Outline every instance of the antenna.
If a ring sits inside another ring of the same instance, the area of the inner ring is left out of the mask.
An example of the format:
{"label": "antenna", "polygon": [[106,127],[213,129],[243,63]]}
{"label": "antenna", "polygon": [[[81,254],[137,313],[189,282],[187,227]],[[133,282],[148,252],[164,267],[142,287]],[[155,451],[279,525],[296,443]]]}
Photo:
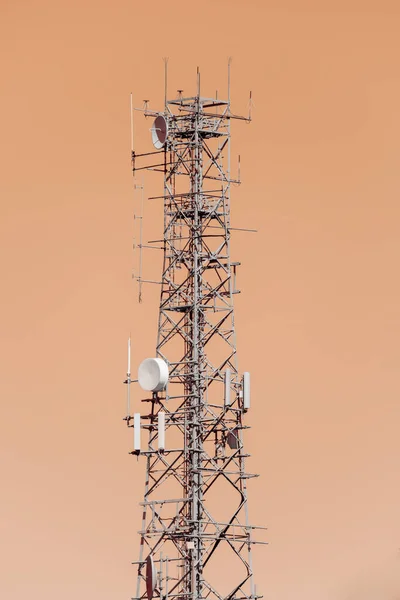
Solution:
{"label": "antenna", "polygon": [[161,452],[165,450],[165,414],[163,411],[159,411],[158,414],[158,448]]}
{"label": "antenna", "polygon": [[197,94],[200,99],[200,70],[198,66],[197,68]]}
{"label": "antenna", "polygon": [[231,67],[232,59],[230,56],[228,59],[228,104],[230,108],[231,90]]}
{"label": "antenna", "polygon": [[165,118],[161,115],[156,117],[151,130],[152,132],[152,141],[154,146],[158,151],[164,147],[168,134],[168,124]]}
{"label": "antenna", "polygon": [[134,134],[133,115],[133,101],[132,92],[130,95],[130,117],[131,137],[131,152],[133,156],[134,148]]}
{"label": "antenna", "polygon": [[126,381],[127,387],[127,419],[129,419],[130,415],[130,395],[131,373],[131,339],[129,336],[128,343],[128,356],[127,377]]}
{"label": "antenna", "polygon": [[[259,600],[253,580],[252,551],[255,544],[264,544],[255,537],[263,528],[249,523],[247,481],[256,475],[248,471],[243,432],[249,428],[245,421],[251,413],[249,372],[241,373],[238,366],[233,302],[236,288],[237,261],[231,260],[231,235],[237,231],[252,231],[242,227],[230,228],[230,197],[232,185],[240,182],[231,176],[231,124],[238,120],[247,122],[248,118],[231,113],[231,63],[228,59],[228,98],[201,96],[199,67],[192,97],[179,90],[176,99],[165,99],[164,112],[150,111],[146,101],[145,116],[152,116],[154,120],[148,140],[150,150],[136,155],[133,171],[148,170],[161,176],[160,194],[150,199],[160,202],[159,210],[163,212],[163,226],[158,239],[150,241],[144,247],[141,230],[139,248],[157,247],[164,252],[160,282],[150,281],[160,285],[157,337],[153,357],[144,358],[137,369],[141,407],[127,423],[134,431],[134,455],[145,458],[145,475],[139,550],[136,595],[133,600]],[[141,260],[138,281],[143,284]],[[216,494],[225,501],[216,504]],[[229,582],[229,589],[223,589],[223,581]],[[237,173],[240,178],[240,156]]]}
{"label": "antenna", "polygon": [[142,296],[143,274],[142,272],[143,268],[143,225],[144,203],[144,184],[143,179],[141,184],[135,184],[133,189],[137,189],[141,190],[140,215],[135,215],[135,219],[140,220],[139,231],[139,264],[138,285],[139,283],[138,298],[140,304],[142,301]]}
{"label": "antenna", "polygon": [[147,599],[152,600],[156,585],[157,579],[157,574],[154,563],[152,555],[149,555],[146,560],[146,583]]}
{"label": "antenna", "polygon": [[231,402],[231,369],[227,368],[225,371],[224,390],[224,400],[225,406],[230,406]]}
{"label": "antenna", "polygon": [[252,109],[253,105],[252,98],[252,91],[250,91],[249,96],[249,110],[248,121],[250,122],[252,119]]}
{"label": "antenna", "polygon": [[140,413],[135,413],[134,416],[134,452],[136,453],[140,453],[141,447],[141,417]]}
{"label": "antenna", "polygon": [[162,60],[164,60],[164,104],[165,110],[167,107],[167,93],[168,73],[168,57],[166,57]]}
{"label": "antenna", "polygon": [[127,376],[130,377],[131,373],[131,339],[129,336],[128,343],[128,361]]}

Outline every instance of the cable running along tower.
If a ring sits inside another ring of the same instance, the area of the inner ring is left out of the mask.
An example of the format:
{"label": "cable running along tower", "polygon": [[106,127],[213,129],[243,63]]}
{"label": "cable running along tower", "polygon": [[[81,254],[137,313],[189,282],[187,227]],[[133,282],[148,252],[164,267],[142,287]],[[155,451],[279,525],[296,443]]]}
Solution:
{"label": "cable running along tower", "polygon": [[[145,169],[163,174],[163,193],[152,199],[161,202],[164,208],[164,230],[161,239],[147,243],[163,251],[158,333],[155,357],[144,360],[139,367],[138,379],[131,379],[129,340],[127,384],[128,396],[127,426],[133,428],[134,448],[132,453],[146,461],[146,469],[139,557],[136,562],[138,573],[135,600],[158,598],[162,600],[254,600],[259,598],[253,580],[251,555],[254,539],[255,530],[263,528],[250,525],[248,518],[247,479],[256,476],[247,472],[245,466],[246,455],[243,442],[244,418],[250,406],[250,373],[238,374],[233,298],[236,293],[236,271],[239,264],[230,260],[230,193],[232,184],[240,182],[240,160],[237,177],[233,177],[230,166],[231,122],[236,119],[249,122],[252,118],[234,115],[231,110],[228,66],[228,100],[202,97],[200,93],[200,74],[197,75],[197,94],[186,98],[180,90],[176,99],[165,101],[164,111],[151,111],[146,101],[142,112],[153,121],[151,132],[154,149],[141,155],[132,150],[133,173]],[[130,386],[137,383],[141,388],[137,412],[130,413]],[[140,269],[138,277],[140,289],[144,280]],[[145,246],[141,241],[139,245],[141,253]]]}

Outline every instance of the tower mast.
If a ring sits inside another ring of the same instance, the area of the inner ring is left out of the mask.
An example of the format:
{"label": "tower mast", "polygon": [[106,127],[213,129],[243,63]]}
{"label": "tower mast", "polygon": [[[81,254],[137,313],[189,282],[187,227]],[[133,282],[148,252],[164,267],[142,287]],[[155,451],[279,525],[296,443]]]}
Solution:
{"label": "tower mast", "polygon": [[[253,581],[251,552],[254,541],[254,529],[264,529],[249,525],[247,505],[247,479],[255,476],[245,471],[245,453],[243,444],[244,416],[250,406],[250,374],[239,375],[237,364],[233,300],[236,290],[236,270],[239,263],[230,262],[230,189],[232,183],[240,183],[231,176],[230,161],[231,121],[251,119],[232,114],[229,91],[227,100],[200,96],[200,72],[195,96],[165,100],[164,111],[151,111],[145,104],[144,115],[153,119],[152,137],[155,150],[144,154],[132,153],[133,171],[148,170],[162,172],[164,180],[164,194],[156,198],[164,204],[164,228],[162,240],[163,259],[156,358],[144,361],[139,369],[138,382],[147,393],[142,394],[140,414],[126,416],[127,425],[135,430],[135,447],[132,453],[146,458],[146,472],[139,558],[136,600],[157,598],[187,600],[252,600],[258,598]],[[219,553],[224,545],[230,552],[225,579]],[[143,449],[140,444],[140,430],[148,432],[147,446]],[[132,384],[130,373],[125,383]],[[215,498],[215,490],[224,497]]]}

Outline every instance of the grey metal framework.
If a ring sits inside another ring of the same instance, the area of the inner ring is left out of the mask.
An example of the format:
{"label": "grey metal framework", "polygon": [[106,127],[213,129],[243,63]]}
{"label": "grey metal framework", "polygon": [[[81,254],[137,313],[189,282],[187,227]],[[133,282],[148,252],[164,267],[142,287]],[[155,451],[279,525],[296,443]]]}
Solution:
{"label": "grey metal framework", "polygon": [[[255,543],[254,531],[259,528],[249,524],[248,513],[247,480],[256,476],[246,471],[243,439],[245,407],[243,399],[243,380],[238,371],[234,321],[233,297],[236,292],[236,270],[239,263],[230,261],[230,193],[232,184],[239,183],[239,177],[233,177],[230,168],[231,123],[233,119],[251,120],[232,114],[230,99],[207,98],[200,95],[200,77],[198,73],[197,95],[185,98],[180,91],[176,99],[166,101],[163,112],[150,111],[146,102],[143,111],[146,117],[164,116],[168,126],[164,148],[145,154],[132,153],[133,172],[147,169],[163,173],[164,193],[157,198],[164,206],[164,231],[160,239],[147,243],[163,250],[163,261],[156,356],[168,362],[169,378],[165,391],[142,393],[141,428],[148,432],[147,448],[131,452],[146,458],[146,470],[139,558],[135,600],[149,598],[192,600],[247,600],[260,598],[253,583],[252,548]],[[158,411],[165,412],[165,450],[158,450]],[[134,417],[128,413],[126,420],[129,427],[133,427]],[[149,556],[156,572],[149,573]],[[133,382],[128,372],[127,387]]]}

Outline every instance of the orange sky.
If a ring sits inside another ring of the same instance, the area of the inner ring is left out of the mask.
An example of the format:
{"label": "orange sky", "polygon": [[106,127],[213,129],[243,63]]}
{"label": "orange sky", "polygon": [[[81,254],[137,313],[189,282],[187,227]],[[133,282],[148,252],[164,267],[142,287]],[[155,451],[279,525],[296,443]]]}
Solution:
{"label": "orange sky", "polygon": [[[0,8],[1,138],[1,364],[0,395],[2,399],[1,432],[0,597],[9,600],[127,600],[134,592],[135,573],[129,562],[137,557],[143,466],[127,454],[132,444],[123,424],[126,337],[132,330],[134,364],[153,353],[157,321],[157,291],[146,287],[144,304],[139,306],[131,279],[133,214],[139,198],[133,194],[129,155],[129,92],[139,106],[146,97],[160,108],[163,92],[163,56],[169,56],[170,90],[194,91],[196,66],[200,65],[204,93],[225,92],[227,56],[233,55],[233,106],[236,112],[246,112],[248,91],[252,88],[255,106],[253,124],[235,124],[233,151],[241,154],[243,186],[233,191],[233,225],[258,228],[258,235],[236,234],[231,258],[241,260],[236,318],[241,369],[252,371],[253,405],[247,439],[252,469],[262,474],[250,487],[251,521],[269,526],[268,547],[255,552],[257,589],[269,600],[345,600],[373,580],[383,600],[389,572],[398,569],[400,538],[399,430],[400,248],[400,5],[386,0],[248,0],[208,0],[198,3],[73,0],[2,0]],[[159,235],[160,205],[149,202],[145,208],[145,236]],[[137,141],[138,148],[148,148],[148,126],[142,124]],[[145,258],[146,273],[157,273],[160,264],[151,256]]]}

